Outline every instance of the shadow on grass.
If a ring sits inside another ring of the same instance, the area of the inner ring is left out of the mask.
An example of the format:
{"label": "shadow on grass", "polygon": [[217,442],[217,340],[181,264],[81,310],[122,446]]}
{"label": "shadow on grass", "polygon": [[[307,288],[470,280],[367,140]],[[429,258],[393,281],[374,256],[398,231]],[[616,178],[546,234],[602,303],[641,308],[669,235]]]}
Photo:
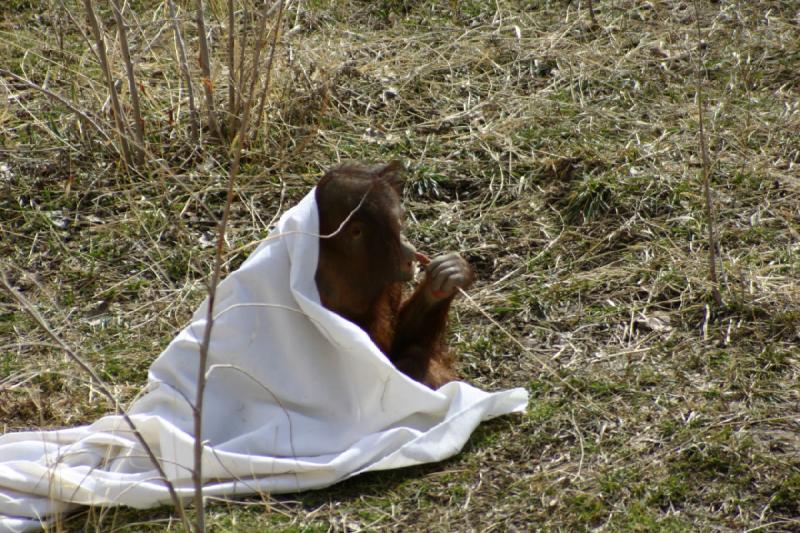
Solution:
{"label": "shadow on grass", "polygon": [[[325,505],[355,502],[363,498],[384,498],[407,483],[423,479],[428,476],[444,473],[456,465],[465,461],[465,457],[495,442],[501,435],[509,430],[510,421],[505,416],[482,423],[473,433],[461,451],[456,455],[444,461],[397,469],[364,473],[347,479],[323,489],[273,495],[267,502],[262,495],[247,496],[228,502],[213,502],[208,506],[207,513],[214,515],[209,524],[214,526],[217,519],[224,523],[215,524],[223,528],[248,522],[246,515],[258,515],[263,521],[263,515],[269,512],[270,506],[275,505],[295,512],[299,511],[312,512]],[[90,531],[95,530],[122,532],[135,531],[161,531],[167,528],[179,532],[184,530],[169,505],[151,509],[85,507],[66,518],[57,530],[68,532]],[[274,521],[269,521],[274,528],[289,527],[292,519],[278,513]],[[237,519],[219,518],[218,513],[233,515],[236,508]],[[190,507],[188,513],[191,521],[194,513]]]}
{"label": "shadow on grass", "polygon": [[298,501],[310,507],[334,501],[345,502],[364,497],[382,497],[409,481],[418,480],[430,475],[445,472],[455,465],[464,461],[466,456],[495,441],[500,435],[508,430],[509,421],[502,417],[485,422],[478,426],[460,452],[454,456],[443,461],[390,470],[366,472],[344,480],[324,489],[315,490],[272,496],[278,501]]}

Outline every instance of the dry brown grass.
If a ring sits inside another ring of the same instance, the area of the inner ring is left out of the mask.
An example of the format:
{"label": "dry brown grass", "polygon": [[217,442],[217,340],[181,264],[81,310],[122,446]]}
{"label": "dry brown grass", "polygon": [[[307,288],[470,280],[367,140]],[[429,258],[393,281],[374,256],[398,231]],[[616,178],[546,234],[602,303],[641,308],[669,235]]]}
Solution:
{"label": "dry brown grass", "polygon": [[[693,3],[668,1],[593,1],[595,25],[584,2],[310,2],[290,3],[265,113],[245,151],[229,226],[227,269],[236,268],[279,213],[312,187],[321,169],[343,158],[406,159],[412,170],[406,193],[410,235],[423,251],[463,250],[479,271],[480,282],[458,306],[451,335],[466,379],[489,390],[523,384],[533,396],[526,416],[496,420],[479,428],[464,453],[442,464],[359,477],[329,489],[287,497],[212,505],[207,522],[213,529],[408,530],[796,530],[800,525],[800,281],[800,88],[800,13],[794,1],[698,3],[704,42],[698,40]],[[71,346],[80,347],[122,402],[132,399],[146,378],[146,369],[204,296],[230,160],[226,147],[208,140],[194,145],[166,8],[153,1],[134,2],[129,39],[141,82],[148,162],[136,172],[125,172],[115,151],[102,74],[79,31],[56,1],[43,12],[15,0],[0,22],[1,67],[61,95],[106,129],[106,137],[69,108],[7,75],[0,79],[0,262],[10,278]],[[5,295],[0,295],[0,415],[4,431],[87,423],[114,408],[95,393],[84,378]],[[722,308],[715,307],[709,283],[695,72],[700,65],[720,251]],[[162,530],[170,511],[90,511],[68,522],[65,529]],[[218,99],[227,95],[221,11],[207,20],[216,41],[212,72]],[[196,57],[196,37],[191,20],[182,20],[190,58]],[[119,49],[110,47],[120,79]]]}

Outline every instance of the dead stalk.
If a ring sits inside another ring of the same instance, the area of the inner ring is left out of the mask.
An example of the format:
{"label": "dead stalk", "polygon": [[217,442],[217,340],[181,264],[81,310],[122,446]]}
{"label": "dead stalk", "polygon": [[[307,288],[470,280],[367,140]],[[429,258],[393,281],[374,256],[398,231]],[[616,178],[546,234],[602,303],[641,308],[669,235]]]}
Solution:
{"label": "dead stalk", "polygon": [[220,139],[222,138],[217,119],[213,91],[213,84],[211,74],[208,44],[204,16],[204,7],[203,0],[196,0],[197,8],[196,19],[199,42],[200,54],[200,64],[203,77],[202,82],[205,96],[209,126],[213,135]]}
{"label": "dead stalk", "polygon": [[169,0],[168,5],[179,58],[180,69],[186,84],[190,114],[190,135],[193,143],[199,142],[199,121],[198,114],[194,99],[193,85],[186,55],[185,46],[177,19],[176,9],[173,0]]}
{"label": "dead stalk", "polygon": [[235,117],[237,116],[236,99],[236,94],[235,90],[236,84],[235,55],[235,23],[234,0],[228,0],[227,4],[228,20],[227,58],[228,74],[228,97],[229,119],[228,131],[235,132]]}
{"label": "dead stalk", "polygon": [[130,428],[134,436],[141,445],[163,481],[168,491],[173,504],[186,530],[190,532],[190,524],[180,500],[172,484],[169,480],[157,457],[132,420],[125,409],[116,399],[109,388],[94,370],[57,335],[35,308],[24,296],[12,287],[5,275],[0,274],[0,283],[3,287],[19,305],[56,344],[63,350],[65,354],[87,374],[88,374],[96,387],[114,406],[116,411]]}
{"label": "dead stalk", "polygon": [[590,19],[593,27],[595,28],[599,27],[596,18],[593,6],[593,0],[587,0],[589,15],[590,13]]}
{"label": "dead stalk", "polygon": [[[256,86],[260,78],[259,73],[260,56],[265,45],[266,37],[267,39],[266,30],[267,21],[277,6],[279,10],[278,16],[273,29],[272,51],[274,54],[274,47],[276,40],[277,32],[282,16],[284,4],[283,0],[280,0],[267,9],[266,3],[261,18],[261,24],[257,38],[254,42],[253,61],[251,68],[250,84],[248,92],[248,104],[252,105],[256,97]],[[267,87],[271,78],[272,58],[272,52],[267,65],[266,80]],[[256,119],[259,120],[259,114]],[[260,108],[259,113],[263,110]]]}
{"label": "dead stalk", "polygon": [[93,7],[92,0],[83,0],[88,20],[94,36],[96,44],[98,56],[105,77],[111,100],[114,118],[124,161],[127,167],[131,167],[132,165],[130,150],[127,140],[128,134],[118,97],[106,51],[103,35],[99,22],[95,15]]}
{"label": "dead stalk", "polygon": [[260,123],[263,113],[268,91],[270,86],[272,69],[277,43],[282,21],[282,17],[284,12],[284,2],[281,0],[279,3],[279,10],[272,32],[272,39],[269,57],[266,68],[266,78],[259,99],[258,110],[256,114],[255,124]]}
{"label": "dead stalk", "polygon": [[134,151],[134,157],[135,163],[139,166],[143,163],[145,146],[144,135],[144,122],[142,118],[138,89],[136,83],[134,70],[130,55],[127,37],[127,30],[117,0],[111,0],[112,9],[116,21],[121,53],[125,64],[134,124],[134,138],[136,142],[136,148]]}
{"label": "dead stalk", "polygon": [[241,107],[241,101],[243,92],[245,67],[246,52],[248,45],[248,36],[251,34],[249,24],[250,18],[250,14],[247,8],[247,3],[242,6],[243,11],[242,24],[242,31],[240,36],[239,47],[240,52],[239,57],[238,66],[236,70],[236,84],[234,88],[234,94],[236,114],[238,117]]}
{"label": "dead stalk", "polygon": [[67,16],[73,24],[74,26],[80,33],[86,43],[88,47],[90,52],[97,58],[97,54],[92,46],[90,37],[89,37],[84,28],[85,24],[78,21],[73,14],[72,10],[65,5],[64,0],[59,0],[59,4],[63,11]]}
{"label": "dead stalk", "polygon": [[711,166],[705,134],[704,121],[705,106],[702,89],[702,74],[703,54],[702,50],[703,42],[697,0],[694,4],[696,29],[698,37],[698,51],[700,55],[696,64],[696,92],[699,132],[699,139],[702,162],[702,180],[708,229],[709,263],[709,279],[712,285],[712,294],[717,308],[722,307],[723,303],[720,291],[717,272],[718,250],[715,228],[714,209],[710,182]]}

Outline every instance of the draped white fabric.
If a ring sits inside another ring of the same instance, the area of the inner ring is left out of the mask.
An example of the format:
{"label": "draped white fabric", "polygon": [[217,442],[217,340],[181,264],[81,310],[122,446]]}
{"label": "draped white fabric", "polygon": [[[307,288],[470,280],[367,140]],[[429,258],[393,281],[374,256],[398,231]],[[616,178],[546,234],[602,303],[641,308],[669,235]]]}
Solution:
{"label": "draped white fabric", "polygon": [[[524,410],[528,398],[524,388],[488,393],[458,381],[434,391],[400,374],[360,328],[322,307],[314,280],[318,251],[318,216],[313,191],[282,217],[275,232],[219,286],[211,344],[203,424],[205,494],[221,496],[289,492],[325,487],[361,472],[401,467],[442,460],[457,453],[481,420]],[[0,436],[0,531],[23,531],[40,528],[42,521],[79,505],[124,505],[141,508],[170,503],[168,492],[130,429],[119,416],[107,416],[88,426],[62,430],[13,433]],[[193,443],[191,403],[195,397],[198,355],[206,319],[206,302],[202,303],[187,326],[151,366],[146,391],[128,410],[135,424],[157,456],[180,497],[192,496]]]}

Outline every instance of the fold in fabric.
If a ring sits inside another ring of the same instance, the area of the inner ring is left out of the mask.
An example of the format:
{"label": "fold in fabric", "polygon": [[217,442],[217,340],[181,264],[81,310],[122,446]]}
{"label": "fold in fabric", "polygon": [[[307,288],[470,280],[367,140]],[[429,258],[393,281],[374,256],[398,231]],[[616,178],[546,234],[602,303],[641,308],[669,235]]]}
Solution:
{"label": "fold in fabric", "polygon": [[[222,496],[290,492],[322,488],[362,472],[403,467],[442,460],[459,452],[480,421],[525,409],[528,394],[521,388],[489,393],[462,382],[449,383],[435,392],[400,373],[359,327],[322,307],[314,279],[318,255],[318,218],[313,189],[298,205],[286,212],[269,238],[218,286],[215,322],[210,343],[203,420],[203,474],[205,495]],[[170,503],[169,492],[126,423],[118,416],[105,416],[89,426],[60,430],[13,433],[0,436],[0,531],[25,531],[39,528],[56,514],[72,511],[76,505],[122,505],[144,508]],[[193,496],[193,422],[190,402],[195,398],[199,349],[206,321],[207,302],[202,303],[190,321],[152,365],[144,394],[128,409],[132,419],[160,462],[180,497]]]}

